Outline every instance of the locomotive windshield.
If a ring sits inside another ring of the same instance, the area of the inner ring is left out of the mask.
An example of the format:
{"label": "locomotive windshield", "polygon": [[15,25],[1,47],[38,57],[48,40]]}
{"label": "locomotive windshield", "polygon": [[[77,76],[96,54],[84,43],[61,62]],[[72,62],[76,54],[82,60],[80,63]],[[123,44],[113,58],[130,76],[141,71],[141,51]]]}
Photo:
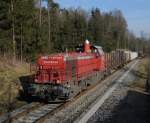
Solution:
{"label": "locomotive windshield", "polygon": [[79,44],[79,45],[75,47],[76,51],[76,52],[81,53],[79,52],[84,52],[84,45],[83,44]]}

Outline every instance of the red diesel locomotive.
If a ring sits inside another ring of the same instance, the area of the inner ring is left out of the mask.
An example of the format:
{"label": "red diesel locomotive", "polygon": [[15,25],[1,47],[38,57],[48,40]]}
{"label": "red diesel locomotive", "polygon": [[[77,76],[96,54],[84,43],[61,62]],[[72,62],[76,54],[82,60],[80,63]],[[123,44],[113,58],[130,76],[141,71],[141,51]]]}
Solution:
{"label": "red diesel locomotive", "polygon": [[67,99],[74,96],[81,91],[86,88],[86,87],[95,83],[99,80],[104,76],[105,67],[106,65],[104,53],[101,46],[91,46],[88,40],[86,40],[83,46],[78,47],[76,48],[76,52],[70,52],[54,54],[47,56],[41,56],[37,59],[36,68],[36,72],[33,78],[34,78],[30,88],[29,87],[28,93],[29,93],[33,96],[37,96],[44,99],[48,100],[63,99]]}

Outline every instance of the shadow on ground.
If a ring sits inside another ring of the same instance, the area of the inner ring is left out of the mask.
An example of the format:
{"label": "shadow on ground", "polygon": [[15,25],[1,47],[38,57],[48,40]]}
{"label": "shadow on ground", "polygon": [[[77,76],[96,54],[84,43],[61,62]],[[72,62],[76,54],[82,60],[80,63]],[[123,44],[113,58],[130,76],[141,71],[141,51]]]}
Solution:
{"label": "shadow on ground", "polygon": [[112,112],[112,116],[109,118],[105,120],[104,119],[104,123],[150,123],[150,95],[148,95],[135,91],[129,91],[126,97],[121,101],[120,101],[119,105],[114,108]]}

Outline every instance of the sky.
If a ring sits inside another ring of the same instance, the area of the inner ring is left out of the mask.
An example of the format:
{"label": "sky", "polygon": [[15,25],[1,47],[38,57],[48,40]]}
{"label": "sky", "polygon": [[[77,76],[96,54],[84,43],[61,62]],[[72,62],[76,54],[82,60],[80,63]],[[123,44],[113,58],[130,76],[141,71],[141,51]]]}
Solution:
{"label": "sky", "polygon": [[58,3],[59,3],[60,7],[63,8],[76,8],[80,7],[88,11],[92,9],[97,7],[98,8],[103,12],[108,12],[115,9],[120,9],[122,12],[127,21],[128,25],[128,29],[133,32],[137,37],[141,36],[141,32],[144,32],[145,36],[150,36],[150,0],[53,0]]}

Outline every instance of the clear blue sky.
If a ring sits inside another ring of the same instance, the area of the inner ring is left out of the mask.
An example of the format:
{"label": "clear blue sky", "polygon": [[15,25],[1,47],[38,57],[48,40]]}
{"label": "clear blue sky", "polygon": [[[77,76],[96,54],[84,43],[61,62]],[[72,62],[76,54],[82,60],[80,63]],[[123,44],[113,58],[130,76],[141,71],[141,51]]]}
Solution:
{"label": "clear blue sky", "polygon": [[76,8],[80,7],[86,10],[90,10],[91,8],[98,7],[101,11],[106,12],[111,11],[109,10],[119,9],[121,10],[123,14],[127,21],[129,30],[133,31],[137,36],[140,36],[141,31],[143,31],[148,34],[150,34],[150,0],[53,0],[58,3],[59,3],[60,7],[63,8],[72,8],[70,7]]}

